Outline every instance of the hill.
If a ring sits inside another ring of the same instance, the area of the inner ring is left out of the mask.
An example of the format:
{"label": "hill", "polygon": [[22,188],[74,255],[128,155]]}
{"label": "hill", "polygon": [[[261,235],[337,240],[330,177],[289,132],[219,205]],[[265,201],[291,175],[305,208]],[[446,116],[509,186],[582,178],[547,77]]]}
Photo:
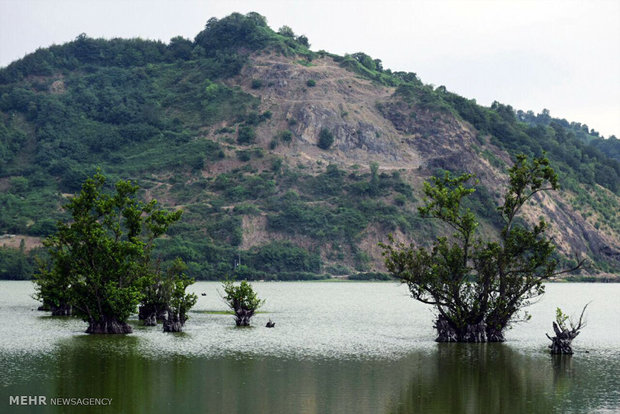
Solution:
{"label": "hill", "polygon": [[[139,39],[93,39],[81,34],[73,42],[36,51],[0,71],[0,233],[28,239],[22,250],[36,252],[37,240],[53,231],[57,220],[63,218],[62,203],[79,189],[81,181],[100,167],[111,179],[130,178],[142,186],[144,199],[156,198],[166,207],[184,209],[184,218],[157,247],[163,261],[182,256],[196,278],[214,279],[233,274],[240,278],[291,280],[384,270],[377,243],[393,232],[397,239],[421,242],[446,231],[417,216],[422,181],[443,170],[474,172],[482,183],[470,204],[483,218],[482,232],[496,235],[499,219],[494,210],[506,181],[506,170],[518,152],[536,156],[546,152],[561,179],[562,190],[533,200],[527,211],[526,220],[549,216],[560,260],[570,262],[575,254],[588,256],[595,266],[588,272],[605,276],[620,273],[620,225],[618,221],[620,181],[619,144],[617,138],[604,139],[583,124],[552,118],[547,111],[536,115],[496,102],[489,108],[439,87],[424,84],[415,74],[383,69],[381,61],[362,53],[343,56],[311,51],[307,39],[286,26],[274,32],[261,15],[251,13],[210,20],[194,40],[174,38],[167,44]],[[0,276],[27,274],[31,268],[20,251],[1,248]]]}

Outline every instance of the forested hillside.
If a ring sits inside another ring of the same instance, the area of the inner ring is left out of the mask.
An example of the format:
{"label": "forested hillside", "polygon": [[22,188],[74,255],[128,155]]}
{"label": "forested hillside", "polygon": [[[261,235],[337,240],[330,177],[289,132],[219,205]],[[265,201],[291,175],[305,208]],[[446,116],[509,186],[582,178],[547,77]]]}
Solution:
{"label": "forested hillside", "polygon": [[506,170],[519,152],[534,156],[546,153],[560,177],[562,189],[531,202],[525,220],[549,217],[560,260],[570,263],[576,255],[589,257],[592,265],[587,274],[607,275],[620,273],[620,144],[615,136],[605,139],[587,125],[550,117],[548,110],[536,115],[496,102],[489,108],[439,87],[424,84],[417,75],[383,68],[381,61],[360,52],[340,57],[324,51],[311,51],[308,39],[285,26],[274,32],[261,15],[251,13],[210,20],[194,40],[177,37],[166,43],[136,39],[93,39],[82,33],[72,42],[36,51],[0,70],[0,235],[6,235],[0,242],[28,237],[28,243],[0,249],[0,277],[27,277],[32,270],[34,253],[43,254],[37,241],[54,231],[57,220],[66,218],[61,207],[80,187],[81,182],[100,168],[111,180],[130,179],[140,184],[144,199],[155,198],[167,208],[184,210],[183,218],[158,245],[158,255],[165,261],[180,257],[188,263],[190,275],[200,279],[238,278],[291,280],[355,274],[364,279],[384,270],[377,243],[392,232],[398,240],[423,243],[446,230],[418,217],[422,181],[443,170],[475,172],[481,183],[469,206],[484,218],[482,232],[493,237],[500,223],[495,207],[506,183]]}

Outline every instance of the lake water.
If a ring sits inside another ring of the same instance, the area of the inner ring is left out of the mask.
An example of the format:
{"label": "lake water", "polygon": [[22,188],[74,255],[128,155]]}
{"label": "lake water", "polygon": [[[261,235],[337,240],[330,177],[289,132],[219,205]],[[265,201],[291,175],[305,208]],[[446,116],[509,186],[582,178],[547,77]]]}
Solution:
{"label": "lake water", "polygon": [[[123,336],[95,336],[83,334],[86,324],[77,319],[52,317],[35,309],[39,304],[30,297],[33,291],[31,282],[0,282],[0,412],[33,413],[43,412],[162,413],[605,413],[620,412],[620,284],[550,284],[544,297],[528,309],[533,319],[508,331],[506,344],[435,344],[432,309],[411,299],[405,286],[394,283],[351,283],[323,282],[253,283],[260,297],[267,300],[263,310],[253,318],[254,328],[235,328],[232,316],[216,312],[226,310],[219,283],[200,282],[191,287],[199,299],[182,334],[165,334],[160,327],[142,327],[133,319],[134,334]],[[545,332],[550,332],[556,306],[576,315],[589,300],[588,325],[573,343],[573,357],[551,357]],[[112,398],[111,405],[94,407],[50,405],[51,398]],[[44,396],[48,405],[22,407],[9,404],[9,396]],[[269,318],[276,322],[274,330],[263,327]]]}

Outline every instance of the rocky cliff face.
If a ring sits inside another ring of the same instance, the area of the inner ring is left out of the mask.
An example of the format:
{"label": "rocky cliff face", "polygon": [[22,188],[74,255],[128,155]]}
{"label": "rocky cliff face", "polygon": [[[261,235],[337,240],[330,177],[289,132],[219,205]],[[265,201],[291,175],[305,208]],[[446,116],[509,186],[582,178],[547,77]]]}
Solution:
{"label": "rocky cliff face", "polygon": [[[382,171],[400,170],[419,193],[421,182],[440,169],[474,173],[496,203],[500,202],[507,178],[505,167],[511,163],[509,154],[491,143],[488,137],[478,132],[474,127],[448,111],[435,111],[416,104],[407,103],[393,88],[379,85],[345,70],[327,56],[309,63],[271,54],[257,54],[238,76],[228,81],[231,86],[238,86],[261,99],[260,109],[272,111],[272,121],[257,128],[257,136],[262,146],[266,147],[277,131],[290,129],[294,137],[290,145],[277,147],[273,152],[291,162],[306,164],[310,171],[319,163],[333,163],[344,169],[376,162]],[[598,230],[569,205],[571,194],[559,191],[537,197],[525,211],[525,218],[533,222],[540,216],[548,217],[551,223],[551,233],[561,253],[568,257],[592,256],[620,266],[619,234]],[[365,233],[362,244],[368,248],[376,268],[382,268],[380,253],[375,244],[386,237],[378,226],[370,226]],[[249,226],[245,228],[244,240],[266,240],[268,233],[263,226]],[[334,135],[334,143],[327,152],[318,148],[317,143],[321,129],[328,129]],[[258,89],[252,89],[252,80],[260,80],[263,86]],[[402,240],[412,239],[414,235],[398,234]],[[257,238],[252,232],[259,232],[263,235]],[[316,85],[308,86],[311,79]]]}

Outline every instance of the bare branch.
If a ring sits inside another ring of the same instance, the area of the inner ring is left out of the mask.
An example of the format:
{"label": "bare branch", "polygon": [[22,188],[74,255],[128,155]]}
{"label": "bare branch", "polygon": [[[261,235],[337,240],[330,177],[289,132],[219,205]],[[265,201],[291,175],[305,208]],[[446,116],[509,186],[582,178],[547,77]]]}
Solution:
{"label": "bare branch", "polygon": [[584,307],[582,310],[578,323],[575,327],[572,322],[571,320],[571,327],[574,332],[577,332],[586,326],[586,322],[582,319],[588,306],[591,302],[588,302]]}
{"label": "bare branch", "polygon": [[586,259],[581,259],[578,263],[577,265],[572,268],[562,270],[562,271],[555,272],[550,276],[553,277],[563,274],[570,273],[579,269],[586,263]]}

